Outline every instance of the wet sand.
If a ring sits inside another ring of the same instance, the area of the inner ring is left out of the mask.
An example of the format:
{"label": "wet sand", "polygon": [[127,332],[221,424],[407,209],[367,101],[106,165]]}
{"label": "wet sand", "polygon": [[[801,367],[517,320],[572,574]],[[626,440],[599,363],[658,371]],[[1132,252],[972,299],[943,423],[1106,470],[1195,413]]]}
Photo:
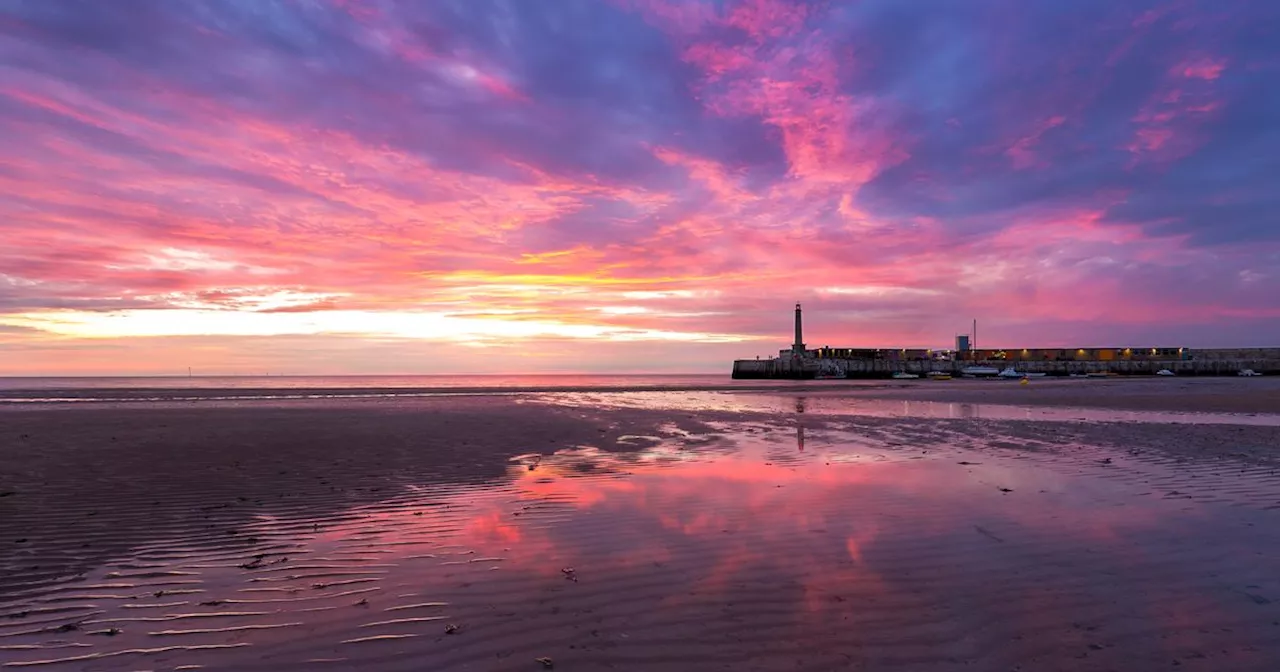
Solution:
{"label": "wet sand", "polygon": [[[52,405],[0,408],[0,669],[435,670],[539,670],[547,657],[557,670],[1100,669],[1275,670],[1280,662],[1280,426],[875,417],[847,412],[825,392],[702,406],[698,394],[656,393],[635,407],[563,394],[344,400]],[[1026,390],[969,387],[947,393],[1002,395]]]}
{"label": "wet sand", "polygon": [[1280,414],[1280,378],[1272,377],[1245,378],[1233,377],[1170,378],[1156,377],[1118,377],[1110,379],[1080,379],[1046,378],[1034,379],[1024,386],[1009,380],[988,380],[912,381],[878,389],[841,391],[846,395],[869,398],[997,404],[1099,408],[1145,411],[1167,411],[1225,413],[1265,413]]}

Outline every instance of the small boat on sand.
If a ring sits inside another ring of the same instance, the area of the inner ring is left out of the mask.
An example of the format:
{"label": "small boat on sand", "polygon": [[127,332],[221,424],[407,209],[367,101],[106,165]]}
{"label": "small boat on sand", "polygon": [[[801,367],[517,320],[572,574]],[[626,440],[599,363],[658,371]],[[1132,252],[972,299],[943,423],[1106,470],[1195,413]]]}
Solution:
{"label": "small boat on sand", "polygon": [[1160,376],[1175,376],[1176,374],[1172,371],[1168,369],[1162,369],[1157,371],[1155,375]]}
{"label": "small boat on sand", "polygon": [[1034,373],[1018,372],[1012,367],[1007,367],[999,373],[999,377],[1004,378],[1016,379],[1023,378],[1044,377],[1046,374],[1042,372]]}
{"label": "small boat on sand", "polygon": [[917,379],[920,377],[916,374],[905,372],[895,372],[891,377],[898,380]]}
{"label": "small boat on sand", "polygon": [[1243,377],[1250,377],[1261,376],[1262,374],[1255,371],[1251,369],[1244,369],[1239,371],[1237,375]]}
{"label": "small boat on sand", "polygon": [[931,371],[927,373],[927,378],[931,380],[951,380],[952,376],[948,373],[940,371]]}
{"label": "small boat on sand", "polygon": [[982,366],[971,366],[962,368],[961,374],[967,377],[991,377],[998,376],[1000,371],[994,367]]}

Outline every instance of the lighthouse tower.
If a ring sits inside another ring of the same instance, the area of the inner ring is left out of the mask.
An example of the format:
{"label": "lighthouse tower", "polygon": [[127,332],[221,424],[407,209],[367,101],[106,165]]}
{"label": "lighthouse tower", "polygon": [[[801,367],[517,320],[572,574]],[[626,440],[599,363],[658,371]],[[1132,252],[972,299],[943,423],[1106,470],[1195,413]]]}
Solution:
{"label": "lighthouse tower", "polygon": [[797,303],[795,309],[795,341],[792,347],[792,354],[802,357],[805,352],[805,345],[802,336],[802,315],[801,304]]}

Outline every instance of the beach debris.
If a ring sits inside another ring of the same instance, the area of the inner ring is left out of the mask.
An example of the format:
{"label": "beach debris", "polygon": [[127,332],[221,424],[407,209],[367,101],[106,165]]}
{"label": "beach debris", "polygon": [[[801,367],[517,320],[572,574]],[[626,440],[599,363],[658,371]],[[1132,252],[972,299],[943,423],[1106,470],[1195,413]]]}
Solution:
{"label": "beach debris", "polygon": [[573,568],[562,568],[561,571],[563,575],[564,573],[566,579],[576,582],[578,581],[576,574],[576,570]]}
{"label": "beach debris", "polygon": [[13,496],[18,493],[14,491],[0,491],[0,498],[8,497]]}
{"label": "beach debris", "polygon": [[957,463],[958,465],[967,466],[972,466],[982,464],[980,463],[964,461],[961,461]]}
{"label": "beach debris", "polygon": [[1271,600],[1265,597],[1251,593],[1245,592],[1244,594],[1249,598],[1256,604],[1263,605],[1271,603]]}
{"label": "beach debris", "polygon": [[158,590],[153,593],[153,596],[157,598],[163,597],[166,593],[166,591],[162,590]]}
{"label": "beach debris", "polygon": [[355,603],[354,602],[354,606],[367,606],[368,604],[368,599],[366,598],[362,598],[362,599]]}
{"label": "beach debris", "polygon": [[552,659],[548,657],[541,657],[534,660],[541,664],[544,669],[551,669],[554,667],[554,663]]}
{"label": "beach debris", "polygon": [[255,569],[263,567],[281,564],[288,561],[288,557],[284,556],[268,562],[266,559],[270,554],[266,553],[254,554],[252,561],[250,561],[237,566],[244,569]]}
{"label": "beach debris", "polygon": [[199,603],[199,606],[218,606],[224,603],[224,601],[215,599],[215,600],[204,601]]}
{"label": "beach debris", "polygon": [[101,630],[88,633],[87,634],[93,635],[113,637],[119,635],[122,631],[118,628],[112,627],[104,630]]}
{"label": "beach debris", "polygon": [[1098,461],[1102,464],[1112,464],[1113,460],[1111,460],[1113,459],[1108,457]]}
{"label": "beach debris", "polygon": [[1008,493],[1013,491],[1012,489],[1003,487],[1000,487],[999,490],[1004,493]]}
{"label": "beach debris", "polygon": [[1005,541],[998,536],[987,530],[979,526],[975,525],[974,528],[977,532],[997,542],[1002,543]]}
{"label": "beach debris", "polygon": [[67,623],[57,627],[53,630],[60,633],[70,632],[79,630],[81,626],[81,622],[73,622],[71,623]]}
{"label": "beach debris", "polygon": [[459,631],[459,627],[455,624],[447,624],[445,627],[445,634],[455,634]]}

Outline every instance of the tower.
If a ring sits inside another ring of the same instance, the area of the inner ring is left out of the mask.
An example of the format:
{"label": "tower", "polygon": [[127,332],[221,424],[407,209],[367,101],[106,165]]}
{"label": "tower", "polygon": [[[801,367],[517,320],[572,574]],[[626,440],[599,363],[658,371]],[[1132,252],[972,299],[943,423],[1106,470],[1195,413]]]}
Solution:
{"label": "tower", "polygon": [[794,354],[801,355],[805,352],[805,347],[802,336],[802,317],[801,304],[797,303],[795,309],[795,342],[793,343],[792,350]]}

